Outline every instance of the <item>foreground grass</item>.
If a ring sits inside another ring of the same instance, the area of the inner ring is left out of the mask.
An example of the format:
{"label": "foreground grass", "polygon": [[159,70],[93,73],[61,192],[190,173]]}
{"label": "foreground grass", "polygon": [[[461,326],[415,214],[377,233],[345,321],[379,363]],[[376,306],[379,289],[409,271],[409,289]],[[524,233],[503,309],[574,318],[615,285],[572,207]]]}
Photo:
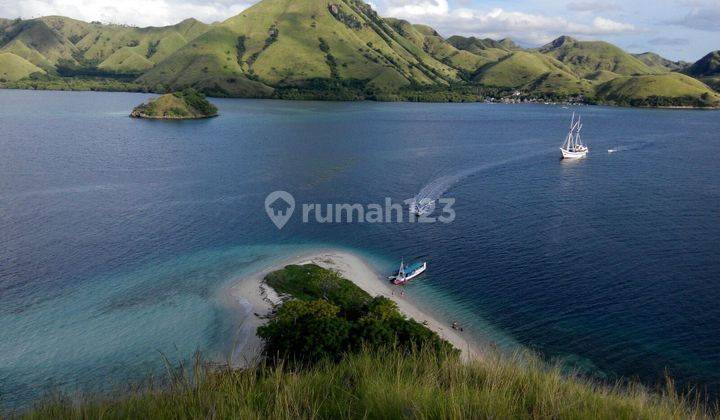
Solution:
{"label": "foreground grass", "polygon": [[639,386],[602,386],[564,375],[559,368],[549,366],[532,357],[506,358],[491,356],[482,361],[463,363],[456,358],[439,359],[431,352],[415,353],[407,357],[393,351],[373,353],[368,351],[344,357],[339,363],[323,362],[309,368],[297,368],[261,366],[246,370],[220,370],[197,367],[192,374],[178,373],[171,388],[138,391],[114,400],[90,398],[76,405],[59,399],[47,402],[26,413],[25,418],[316,418],[469,418],[646,419],[710,418],[709,414],[700,405],[690,404],[671,391],[660,394],[651,393]]}

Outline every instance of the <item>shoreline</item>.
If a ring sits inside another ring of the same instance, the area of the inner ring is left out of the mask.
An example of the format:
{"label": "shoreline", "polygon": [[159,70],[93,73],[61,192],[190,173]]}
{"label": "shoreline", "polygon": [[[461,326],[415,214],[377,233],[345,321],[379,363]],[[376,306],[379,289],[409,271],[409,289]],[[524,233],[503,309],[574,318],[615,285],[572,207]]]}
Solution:
{"label": "shoreline", "polygon": [[[474,104],[525,105],[568,106],[596,106],[613,108],[630,109],[671,110],[701,110],[716,111],[720,110],[720,106],[633,106],[599,102],[595,103],[579,102],[575,103],[563,102],[530,101],[520,102],[510,102],[481,100],[465,101],[433,101],[395,100],[359,99],[354,100],[322,99],[317,97],[297,98],[242,96],[217,96],[207,95],[208,98],[219,99],[241,99],[283,101],[299,102],[303,101],[318,102],[366,102],[389,103],[410,103],[433,104]],[[45,88],[12,87],[0,85],[0,90],[44,91],[61,92],[86,92],[109,93],[131,93],[160,95],[162,93],[150,91],[140,88],[136,90],[94,89],[93,88],[79,89]],[[153,120],[160,119],[204,119],[213,117],[183,118],[149,118],[139,117],[143,119]]]}
{"label": "shoreline", "polygon": [[265,276],[269,273],[283,268],[288,265],[316,264],[324,268],[336,270],[345,278],[351,281],[372,296],[383,296],[394,301],[398,306],[399,311],[407,317],[421,323],[426,322],[426,326],[461,351],[461,358],[466,361],[482,357],[486,353],[482,346],[471,340],[468,333],[456,330],[428,311],[420,309],[414,302],[405,295],[401,286],[394,286],[382,277],[366,262],[361,257],[346,251],[330,249],[317,250],[289,257],[271,266],[230,283],[223,292],[232,308],[243,318],[233,339],[232,356],[230,361],[234,366],[246,367],[257,362],[261,355],[263,342],[256,334],[257,328],[265,323],[268,317],[282,301],[282,297],[264,282]]}

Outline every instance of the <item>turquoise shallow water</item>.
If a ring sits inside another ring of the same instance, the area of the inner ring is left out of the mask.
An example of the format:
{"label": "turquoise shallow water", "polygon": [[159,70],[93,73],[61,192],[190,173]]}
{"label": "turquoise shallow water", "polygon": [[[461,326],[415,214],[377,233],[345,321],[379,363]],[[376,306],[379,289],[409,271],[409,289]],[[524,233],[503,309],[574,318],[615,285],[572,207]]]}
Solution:
{"label": "turquoise shallow water", "polygon": [[[383,273],[392,270],[400,258],[429,260],[430,271],[406,290],[411,297],[447,320],[458,320],[480,341],[493,341],[508,349],[520,344],[572,362],[606,378],[635,377],[654,385],[668,370],[683,385],[696,385],[716,395],[720,380],[720,309],[720,246],[720,175],[718,171],[720,113],[582,107],[590,158],[570,165],[557,160],[571,111],[557,107],[458,104],[321,103],[216,99],[222,117],[204,121],[176,122],[140,121],[125,117],[130,109],[149,95],[117,93],[0,91],[0,391],[3,407],[23,407],[50,389],[104,390],[163,371],[161,352],[174,361],[189,358],[197,350],[220,358],[227,353],[235,326],[217,294],[229,282],[295,253],[314,248],[339,247],[359,252]],[[450,224],[302,224],[296,216],[280,231],[268,220],[263,207],[266,194],[276,190],[289,190],[299,203],[381,203],[387,196],[399,202],[426,190],[456,199],[457,220]]]}

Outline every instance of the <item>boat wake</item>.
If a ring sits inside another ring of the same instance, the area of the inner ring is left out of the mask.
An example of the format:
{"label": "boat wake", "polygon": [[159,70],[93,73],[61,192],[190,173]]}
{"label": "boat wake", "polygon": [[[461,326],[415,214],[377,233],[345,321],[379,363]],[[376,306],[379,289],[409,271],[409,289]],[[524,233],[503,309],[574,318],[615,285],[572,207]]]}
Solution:
{"label": "boat wake", "polygon": [[608,149],[608,153],[614,153],[626,151],[632,151],[642,149],[651,145],[653,143],[649,141],[639,142],[635,144],[629,145],[621,145],[613,147]]}
{"label": "boat wake", "polygon": [[654,143],[651,141],[641,141],[631,144],[624,144],[612,147],[613,148],[608,149],[608,153],[628,152],[632,150],[638,150],[643,149],[652,145]]}
{"label": "boat wake", "polygon": [[518,157],[511,158],[496,162],[490,163],[448,174],[441,175],[431,181],[421,189],[419,193],[411,199],[410,209],[417,214],[429,214],[434,210],[435,204],[445,193],[462,180],[481,172],[499,167],[548,153],[547,150]]}

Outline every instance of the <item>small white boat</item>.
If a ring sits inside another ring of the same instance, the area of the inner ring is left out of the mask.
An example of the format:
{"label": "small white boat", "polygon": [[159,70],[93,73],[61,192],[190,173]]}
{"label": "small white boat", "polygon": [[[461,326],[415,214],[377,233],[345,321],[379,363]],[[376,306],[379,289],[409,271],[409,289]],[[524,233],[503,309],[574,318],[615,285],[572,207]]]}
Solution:
{"label": "small white boat", "polygon": [[587,157],[589,150],[587,146],[583,144],[580,136],[580,132],[583,126],[579,116],[576,122],[575,119],[575,114],[573,113],[569,132],[563,144],[560,149],[562,154],[562,159],[578,159]]}
{"label": "small white boat", "polygon": [[617,152],[617,149],[615,148],[611,149],[608,149],[608,152],[609,154]]}
{"label": "small white boat", "polygon": [[415,200],[410,204],[409,209],[410,213],[414,214],[418,216],[422,216],[433,212],[435,207],[435,200],[423,199],[419,201]]}
{"label": "small white boat", "polygon": [[404,261],[401,261],[400,267],[397,274],[392,276],[387,277],[396,285],[401,285],[405,284],[414,278],[426,271],[427,267],[427,262],[417,263],[407,266],[404,265]]}

